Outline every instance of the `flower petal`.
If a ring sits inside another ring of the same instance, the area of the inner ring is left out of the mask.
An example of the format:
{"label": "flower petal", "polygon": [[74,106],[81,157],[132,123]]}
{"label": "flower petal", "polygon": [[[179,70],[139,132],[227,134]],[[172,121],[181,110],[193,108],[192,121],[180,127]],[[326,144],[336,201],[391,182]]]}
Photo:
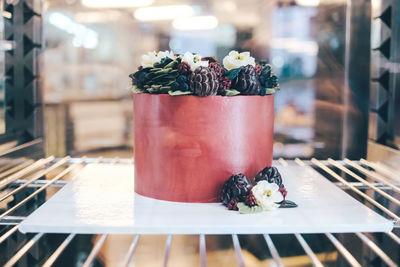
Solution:
{"label": "flower petal", "polygon": [[272,201],[273,199],[273,202],[279,202],[283,201],[283,197],[281,193],[279,191],[275,193],[274,192],[271,196]]}

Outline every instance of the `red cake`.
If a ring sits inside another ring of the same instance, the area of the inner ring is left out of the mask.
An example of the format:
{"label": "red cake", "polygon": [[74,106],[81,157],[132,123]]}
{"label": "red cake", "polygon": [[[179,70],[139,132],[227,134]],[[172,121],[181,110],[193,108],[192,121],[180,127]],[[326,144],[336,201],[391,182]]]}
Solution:
{"label": "red cake", "polygon": [[134,101],[134,132],[135,192],[141,195],[162,200],[185,202],[221,202],[221,190],[225,182],[231,175],[241,173],[248,177],[254,177],[265,167],[271,166],[273,145],[274,99],[273,93],[280,87],[270,65],[263,62],[257,64],[248,52],[240,53],[233,51],[226,56],[221,64],[211,57],[204,58],[188,52],[183,55],[174,55],[171,51],[148,53],[142,57],[142,63],[137,72],[130,75],[133,81]]}

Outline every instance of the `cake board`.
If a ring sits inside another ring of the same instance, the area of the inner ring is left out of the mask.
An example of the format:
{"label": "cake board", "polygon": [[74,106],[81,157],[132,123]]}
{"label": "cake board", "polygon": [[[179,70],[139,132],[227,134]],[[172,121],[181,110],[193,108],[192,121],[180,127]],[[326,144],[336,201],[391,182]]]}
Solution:
{"label": "cake board", "polygon": [[310,167],[298,166],[282,166],[278,167],[288,192],[287,198],[297,203],[299,207],[287,209],[280,208],[275,211],[243,215],[237,212],[228,210],[221,203],[181,203],[158,200],[144,197],[134,193],[134,165],[122,164],[89,164],[71,181],[21,223],[18,229],[23,232],[98,234],[102,233],[117,234],[256,234],[264,233],[275,234],[295,233],[386,232],[393,228],[393,222],[382,217],[350,196]]}

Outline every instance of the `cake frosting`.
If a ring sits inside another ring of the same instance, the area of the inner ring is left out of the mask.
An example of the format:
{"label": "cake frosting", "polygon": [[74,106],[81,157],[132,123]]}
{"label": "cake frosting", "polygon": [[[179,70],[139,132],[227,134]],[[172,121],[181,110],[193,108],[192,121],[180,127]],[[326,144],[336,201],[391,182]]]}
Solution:
{"label": "cake frosting", "polygon": [[201,57],[200,55],[187,52],[182,55],[176,55],[170,51],[161,51],[159,52],[150,52],[142,56],[142,63],[138,70],[130,75],[132,79],[132,90],[137,93],[168,94],[173,96],[182,95],[193,95],[201,97],[219,95],[223,96],[244,95],[265,95],[272,94],[279,89],[279,85],[277,77],[274,73],[272,67],[264,61],[256,62],[249,52],[243,52],[231,51],[223,60],[223,64],[220,64],[214,57]]}

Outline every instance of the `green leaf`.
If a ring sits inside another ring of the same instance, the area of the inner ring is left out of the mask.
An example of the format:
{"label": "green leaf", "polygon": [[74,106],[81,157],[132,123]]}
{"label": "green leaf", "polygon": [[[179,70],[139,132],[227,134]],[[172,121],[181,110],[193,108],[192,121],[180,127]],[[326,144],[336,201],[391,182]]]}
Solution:
{"label": "green leaf", "polygon": [[266,90],[265,94],[268,95],[273,94],[278,90],[280,89],[278,88],[266,88]]}
{"label": "green leaf", "polygon": [[234,96],[240,94],[240,91],[233,89],[227,89],[229,90],[225,90],[225,96]]}
{"label": "green leaf", "polygon": [[160,70],[162,70],[162,68],[156,67],[153,67],[149,68],[148,72],[156,72]]}
{"label": "green leaf", "polygon": [[279,208],[293,208],[299,206],[294,202],[289,200],[285,200],[279,203],[280,204]]}
{"label": "green leaf", "polygon": [[242,68],[240,67],[238,68],[236,68],[228,71],[226,75],[230,80],[232,80],[237,77]]}
{"label": "green leaf", "polygon": [[193,93],[190,91],[181,91],[177,90],[179,91],[168,91],[168,94],[172,96],[187,95],[189,95]]}
{"label": "green leaf", "polygon": [[167,64],[164,68],[166,69],[170,69],[177,68],[178,62],[176,61],[171,61],[171,62]]}
{"label": "green leaf", "polygon": [[264,210],[259,206],[257,205],[252,207],[248,206],[243,202],[239,202],[238,204],[237,202],[237,206],[240,214],[245,214],[258,213]]}
{"label": "green leaf", "polygon": [[146,91],[137,87],[138,86],[133,86],[130,88],[133,93],[146,93]]}

